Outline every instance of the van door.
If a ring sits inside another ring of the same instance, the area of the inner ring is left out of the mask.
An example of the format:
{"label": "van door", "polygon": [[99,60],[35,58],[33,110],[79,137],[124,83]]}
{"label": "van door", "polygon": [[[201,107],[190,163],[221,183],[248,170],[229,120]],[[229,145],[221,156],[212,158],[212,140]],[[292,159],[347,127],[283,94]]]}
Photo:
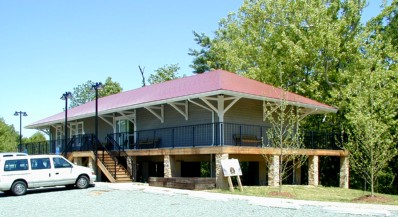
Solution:
{"label": "van door", "polygon": [[34,187],[51,186],[53,182],[52,171],[52,170],[49,157],[44,157],[42,158],[32,158],[30,159],[31,167],[31,182],[28,187]]}
{"label": "van door", "polygon": [[54,168],[53,173],[53,177],[54,185],[65,185],[74,184],[77,178],[75,174],[73,174],[73,165],[62,157],[55,156],[54,158],[53,156],[53,164]]}

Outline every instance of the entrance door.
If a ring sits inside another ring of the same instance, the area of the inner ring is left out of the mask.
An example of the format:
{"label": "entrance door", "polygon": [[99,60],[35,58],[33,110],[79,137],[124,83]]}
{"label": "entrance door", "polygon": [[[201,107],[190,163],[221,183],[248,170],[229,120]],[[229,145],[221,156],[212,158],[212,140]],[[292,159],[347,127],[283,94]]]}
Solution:
{"label": "entrance door", "polygon": [[73,123],[70,123],[70,137],[75,137],[75,141],[73,145],[73,150],[80,150],[80,149],[82,145],[82,137],[84,134],[84,127],[83,122],[77,122]]}
{"label": "entrance door", "polygon": [[55,152],[56,154],[60,154],[63,150],[62,143],[63,145],[64,135],[63,126],[61,125],[57,125],[56,127],[55,125],[56,131],[56,136],[55,140],[56,138],[55,147]]}
{"label": "entrance door", "polygon": [[116,134],[115,139],[121,147],[126,148],[124,149],[129,149],[130,145],[134,144],[134,124],[130,121],[125,119],[121,119],[116,121]]}

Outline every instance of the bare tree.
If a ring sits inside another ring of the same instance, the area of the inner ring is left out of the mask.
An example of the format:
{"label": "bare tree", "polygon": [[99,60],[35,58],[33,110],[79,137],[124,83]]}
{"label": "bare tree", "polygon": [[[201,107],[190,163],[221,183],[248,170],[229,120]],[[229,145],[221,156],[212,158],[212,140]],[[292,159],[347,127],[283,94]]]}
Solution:
{"label": "bare tree", "polygon": [[143,87],[146,86],[146,82],[144,74],[145,67],[143,68],[142,69],[140,65],[138,66],[142,76],[142,85]]}
{"label": "bare tree", "polygon": [[270,165],[275,165],[274,158],[269,156],[270,155],[263,154],[269,169],[278,169],[279,192],[282,192],[282,182],[293,172],[296,167],[300,167],[308,157],[304,155],[300,155],[298,150],[304,148],[303,140],[299,130],[299,122],[302,118],[300,114],[300,107],[289,105],[286,96],[288,92],[282,89],[275,90],[279,93],[280,99],[276,102],[268,102],[264,101],[264,119],[267,120],[271,124],[271,128],[267,131],[268,141],[268,146],[263,146],[263,148],[273,147],[278,149],[278,168],[270,168]]}

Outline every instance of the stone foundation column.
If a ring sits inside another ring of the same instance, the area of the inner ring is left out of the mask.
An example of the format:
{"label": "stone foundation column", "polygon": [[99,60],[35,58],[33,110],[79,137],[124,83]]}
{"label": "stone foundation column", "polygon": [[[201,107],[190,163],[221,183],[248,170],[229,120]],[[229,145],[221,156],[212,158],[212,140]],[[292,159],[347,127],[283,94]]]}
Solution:
{"label": "stone foundation column", "polygon": [[89,157],[88,162],[88,167],[94,170],[95,170],[94,167],[94,160],[90,158],[92,157]]}
{"label": "stone foundation column", "polygon": [[259,161],[259,185],[262,186],[266,186],[267,184],[267,165],[264,159],[263,161]]}
{"label": "stone foundation column", "polygon": [[308,161],[308,177],[308,185],[318,186],[319,182],[319,156],[309,156]]}
{"label": "stone foundation column", "polygon": [[174,156],[166,155],[164,157],[164,177],[167,178],[176,177],[180,177],[181,175],[181,162],[177,162]]}
{"label": "stone foundation column", "polygon": [[277,155],[272,155],[269,164],[270,164],[268,170],[268,185],[271,186],[279,186],[279,156]]}
{"label": "stone foundation column", "polygon": [[172,176],[172,167],[171,162],[170,155],[165,155],[164,158],[164,178],[171,178]]}
{"label": "stone foundation column", "polygon": [[341,156],[340,159],[340,185],[338,185],[342,188],[344,188],[348,189],[349,187],[349,159],[350,158]]}
{"label": "stone foundation column", "polygon": [[127,157],[127,169],[130,174],[131,174],[132,178],[133,181],[137,181],[137,157],[135,156],[131,156]]}
{"label": "stone foundation column", "polygon": [[223,189],[227,189],[229,188],[228,181],[227,177],[224,177],[223,170],[222,172],[221,160],[226,160],[230,157],[229,156],[228,154],[216,154],[215,159],[216,169],[215,174],[216,172],[216,187],[219,188]]}
{"label": "stone foundation column", "polygon": [[297,163],[295,163],[293,172],[294,176],[294,184],[297,185],[301,185],[301,166],[297,165]]}

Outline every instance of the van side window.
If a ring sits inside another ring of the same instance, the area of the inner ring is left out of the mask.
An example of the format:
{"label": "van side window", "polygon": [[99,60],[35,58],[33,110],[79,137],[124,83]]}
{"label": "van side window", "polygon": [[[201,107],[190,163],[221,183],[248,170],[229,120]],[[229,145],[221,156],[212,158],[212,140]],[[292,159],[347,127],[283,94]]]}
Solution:
{"label": "van side window", "polygon": [[59,157],[55,157],[53,158],[54,168],[71,168],[72,166],[71,164],[64,159]]}
{"label": "van side window", "polygon": [[30,160],[31,162],[31,164],[32,170],[45,169],[50,169],[51,167],[50,163],[50,159],[48,158],[35,158]]}
{"label": "van side window", "polygon": [[4,166],[4,171],[15,171],[28,170],[28,160],[26,159],[20,159],[16,160],[6,160]]}

